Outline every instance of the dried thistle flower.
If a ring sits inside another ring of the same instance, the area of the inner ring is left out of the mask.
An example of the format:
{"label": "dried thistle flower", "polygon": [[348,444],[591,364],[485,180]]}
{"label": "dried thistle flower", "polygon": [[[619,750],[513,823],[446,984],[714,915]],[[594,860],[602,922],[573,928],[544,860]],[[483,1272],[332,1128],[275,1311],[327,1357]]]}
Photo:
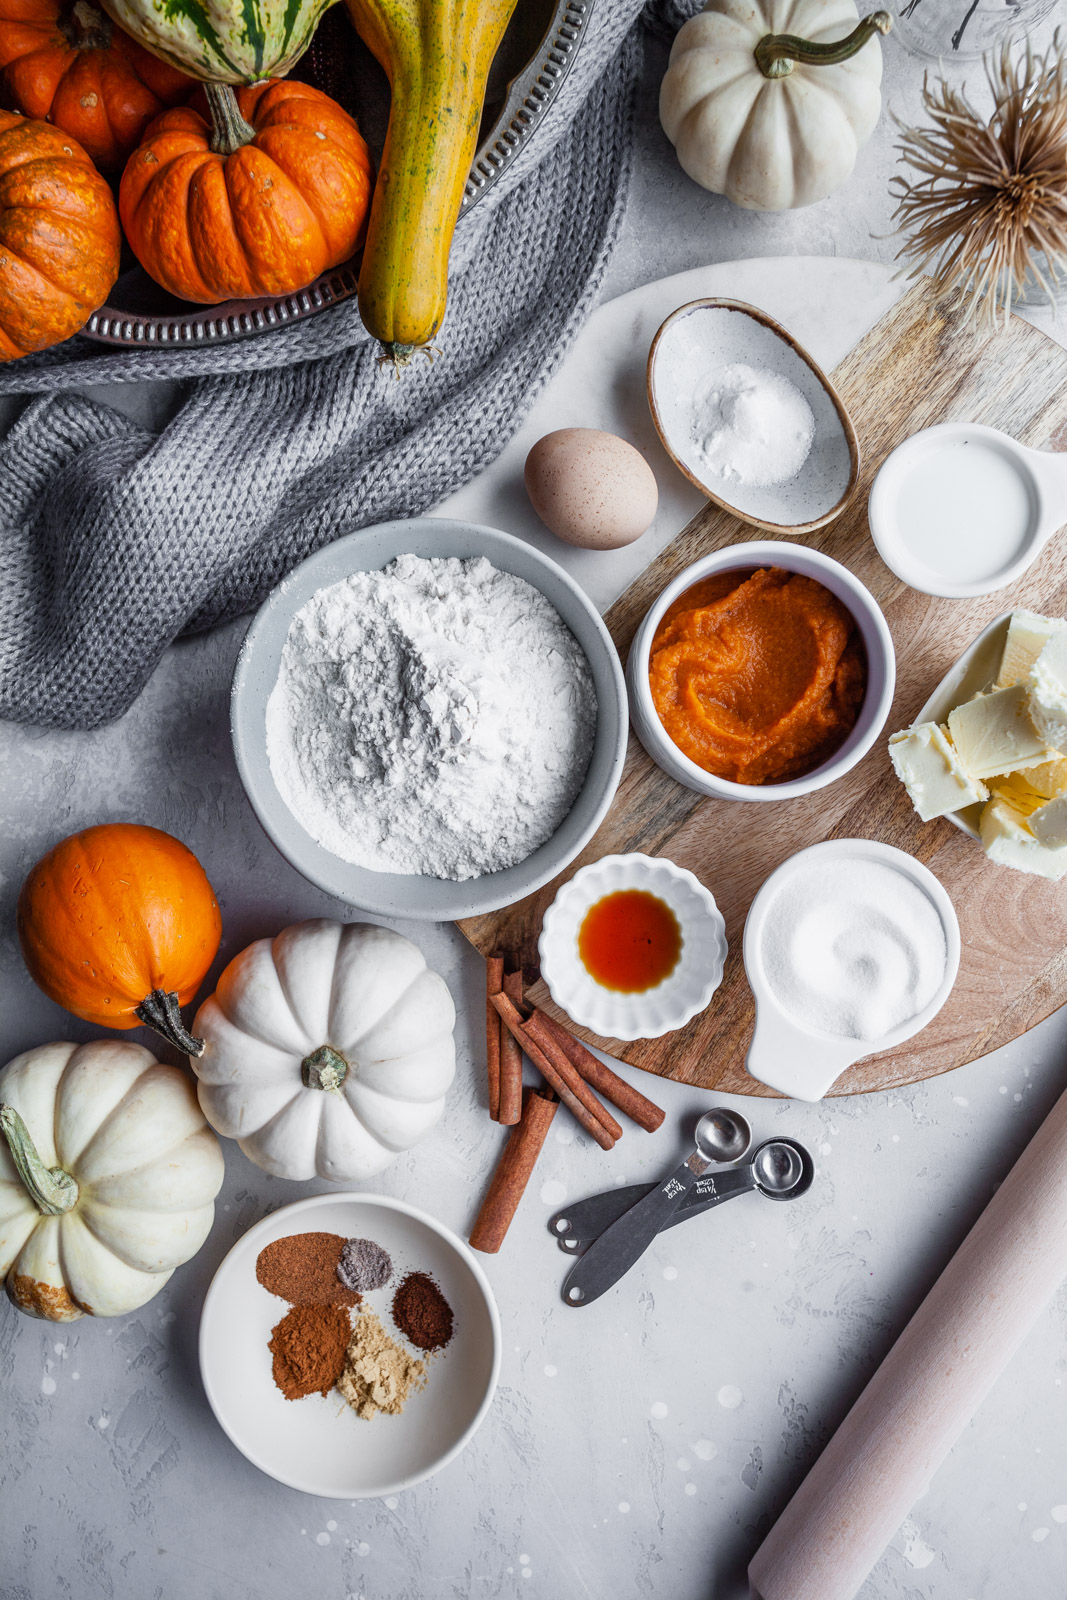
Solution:
{"label": "dried thistle flower", "polygon": [[1036,56],[1028,45],[1013,63],[1009,44],[983,61],[994,104],[992,115],[984,120],[963,95],[940,80],[933,86],[924,77],[923,100],[934,126],[902,129],[897,151],[919,176],[892,178],[890,188],[898,202],[893,219],[907,238],[897,256],[913,263],[907,277],[930,273],[936,294],[949,296],[974,323],[993,327],[1007,322],[1013,300],[1028,275],[1053,299],[1055,288],[1067,270],[1067,61],[1058,31],[1044,56]]}

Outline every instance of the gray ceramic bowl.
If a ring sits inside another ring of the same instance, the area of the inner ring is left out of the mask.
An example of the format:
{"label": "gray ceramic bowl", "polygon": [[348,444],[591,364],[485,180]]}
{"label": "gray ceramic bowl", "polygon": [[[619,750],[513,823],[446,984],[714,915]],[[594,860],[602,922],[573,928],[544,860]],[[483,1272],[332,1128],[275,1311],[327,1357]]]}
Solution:
{"label": "gray ceramic bowl", "polygon": [[[627,741],[627,699],[621,663],[606,627],[587,596],[561,568],[529,544],[498,530],[443,518],[423,517],[384,523],[357,532],[323,548],[297,567],[264,602],[247,634],[236,665],[231,696],[231,726],[238,771],[256,815],[278,849],[302,875],[327,892],[359,908],[383,915],[441,921],[484,914],[519,900],[543,886],[567,866],[588,842],[608,810],[621,776]],[[407,552],[418,556],[485,557],[497,567],[532,583],[550,601],[582,646],[592,672],[599,704],[593,752],[583,788],[558,831],[523,862],[511,868],[460,883],[425,876],[379,873],[347,863],[317,843],[302,827],[275,787],[266,752],[266,707],[278,674],[285,638],[294,615],[316,591],[359,571],[377,570]]]}

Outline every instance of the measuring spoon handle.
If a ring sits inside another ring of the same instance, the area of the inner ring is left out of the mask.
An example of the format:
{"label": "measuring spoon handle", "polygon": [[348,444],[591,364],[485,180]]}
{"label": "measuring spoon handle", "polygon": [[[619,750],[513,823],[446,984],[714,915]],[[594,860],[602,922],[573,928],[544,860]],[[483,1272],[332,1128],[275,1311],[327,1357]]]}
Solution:
{"label": "measuring spoon handle", "polygon": [[709,1163],[695,1152],[692,1156],[606,1229],[575,1264],[564,1281],[561,1297],[570,1306],[586,1305],[598,1298],[633,1266],[707,1169]]}
{"label": "measuring spoon handle", "polygon": [[[639,1184],[603,1192],[561,1210],[550,1219],[548,1226],[564,1252],[570,1254],[586,1246],[641,1199],[655,1188],[655,1184]],[[661,1232],[698,1214],[757,1187],[751,1163],[699,1178],[673,1215],[666,1220]]]}

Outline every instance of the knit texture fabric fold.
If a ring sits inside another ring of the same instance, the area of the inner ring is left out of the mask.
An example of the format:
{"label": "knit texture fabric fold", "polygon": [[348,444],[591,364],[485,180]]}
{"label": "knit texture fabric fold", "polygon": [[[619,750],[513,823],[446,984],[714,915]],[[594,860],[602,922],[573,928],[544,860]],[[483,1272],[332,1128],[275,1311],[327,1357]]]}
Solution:
{"label": "knit texture fabric fold", "polygon": [[[85,337],[0,370],[0,392],[35,395],[0,446],[0,716],[43,726],[88,729],[108,722],[129,708],[171,640],[248,612],[302,557],[340,536],[378,521],[424,512],[471,479],[501,452],[593,305],[617,233],[632,156],[632,102],[642,49],[635,23],[640,0],[596,0],[587,38],[547,122],[492,193],[461,220],[453,251],[450,298],[437,361],[415,360],[398,380],[379,366],[353,301],[277,333],[211,350],[108,352]],[[185,399],[158,434],[79,390],[88,384],[183,379]]]}

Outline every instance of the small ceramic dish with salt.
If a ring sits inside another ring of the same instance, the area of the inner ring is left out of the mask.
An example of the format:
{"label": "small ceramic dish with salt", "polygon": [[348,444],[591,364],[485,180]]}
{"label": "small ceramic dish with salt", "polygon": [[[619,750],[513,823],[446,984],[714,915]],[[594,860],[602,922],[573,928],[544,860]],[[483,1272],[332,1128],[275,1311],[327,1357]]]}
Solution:
{"label": "small ceramic dish with salt", "polygon": [[785,328],[756,307],[732,300],[708,298],[683,305],[662,324],[651,344],[647,369],[647,392],[652,419],[665,449],[680,470],[717,505],[750,524],[771,532],[798,535],[813,531],[838,517],[853,498],[859,482],[860,453],[855,429],[839,394],[821,369]]}

